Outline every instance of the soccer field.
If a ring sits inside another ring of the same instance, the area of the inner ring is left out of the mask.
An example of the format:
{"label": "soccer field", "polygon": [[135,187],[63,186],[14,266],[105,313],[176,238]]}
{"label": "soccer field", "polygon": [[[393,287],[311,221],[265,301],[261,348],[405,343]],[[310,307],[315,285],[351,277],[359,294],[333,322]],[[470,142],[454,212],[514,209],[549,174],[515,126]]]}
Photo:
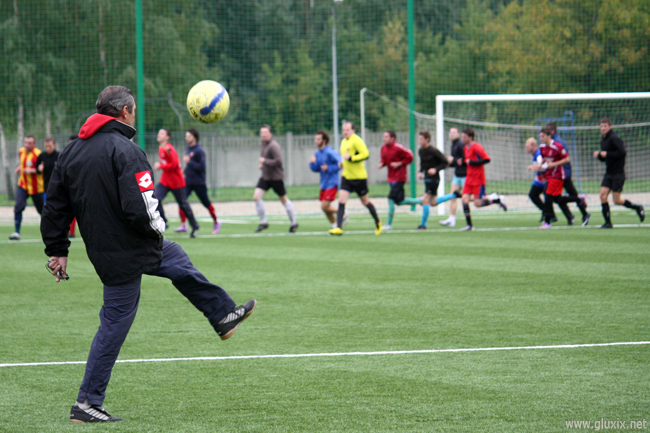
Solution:
{"label": "soccer field", "polygon": [[[114,369],[105,402],[108,412],[125,420],[111,425],[77,426],[67,420],[80,383],[102,303],[101,285],[79,239],[72,241],[68,282],[56,284],[43,268],[46,261],[36,225],[24,227],[22,242],[0,241],[0,259],[4,265],[0,286],[0,432],[65,432],[69,431],[164,432],[566,432],[565,422],[575,420],[650,420],[650,224],[639,225],[633,212],[614,213],[615,230],[598,230],[602,217],[594,215],[590,226],[536,230],[538,214],[478,213],[473,217],[478,230],[465,233],[440,227],[432,215],[428,232],[411,231],[419,222],[418,214],[398,214],[392,231],[375,237],[369,215],[353,215],[343,237],[329,237],[323,216],[302,217],[298,234],[289,236],[286,218],[271,219],[271,228],[259,235],[251,233],[258,222],[247,218],[225,223],[219,236],[209,235],[209,224],[202,221],[202,236],[192,239],[171,233],[168,237],[184,246],[196,266],[212,281],[223,286],[239,304],[256,297],[259,307],[230,340],[222,342],[199,312],[166,280],[144,277],[139,312]],[[6,239],[13,227],[0,225],[0,239]]]}

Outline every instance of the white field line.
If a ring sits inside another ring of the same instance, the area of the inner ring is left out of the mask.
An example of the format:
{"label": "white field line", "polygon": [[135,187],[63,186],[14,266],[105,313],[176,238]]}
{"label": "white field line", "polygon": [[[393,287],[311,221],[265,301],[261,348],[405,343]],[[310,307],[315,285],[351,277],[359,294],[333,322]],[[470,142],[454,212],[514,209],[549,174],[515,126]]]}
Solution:
{"label": "white field line", "polygon": [[[356,356],[379,356],[421,354],[452,353],[475,352],[484,352],[528,350],[568,349],[602,347],[650,345],[650,341],[639,341],[635,342],[621,342],[586,344],[551,345],[541,346],[525,346],[503,347],[477,348],[439,349],[392,351],[356,352],[317,353],[297,354],[246,355],[237,356],[166,358],[117,360],[116,363],[147,363],[193,361],[218,361],[260,359],[297,358],[310,358]],[[86,364],[86,361],[64,361],[60,362],[9,363],[0,364],[0,368],[5,367],[25,367],[59,365],[77,365]]]}
{"label": "white field line", "polygon": [[[242,238],[265,237],[325,236],[329,235],[328,231],[324,229],[323,231],[302,232],[290,233],[286,232],[282,233],[255,233],[204,235],[198,235],[197,238]],[[423,231],[414,229],[408,230],[386,230],[382,231],[382,235],[413,233],[419,233],[424,234],[461,232],[462,222],[458,228],[451,228],[447,229],[439,228]],[[520,231],[539,231],[538,226],[528,226],[524,227],[510,227],[474,228],[473,232],[497,232]],[[584,227],[577,223],[573,226],[557,226],[547,230],[572,230],[599,229],[599,225],[592,225]],[[21,239],[20,241],[0,240],[0,245],[5,244],[38,243],[42,243],[42,239],[35,238],[30,239]],[[614,229],[631,228],[650,228],[650,224],[616,224]],[[344,231],[344,236],[355,235],[363,235],[374,234],[374,230],[355,230],[353,231]],[[177,234],[167,239],[174,240],[185,237],[184,234]],[[80,242],[81,238],[70,239],[71,242]]]}

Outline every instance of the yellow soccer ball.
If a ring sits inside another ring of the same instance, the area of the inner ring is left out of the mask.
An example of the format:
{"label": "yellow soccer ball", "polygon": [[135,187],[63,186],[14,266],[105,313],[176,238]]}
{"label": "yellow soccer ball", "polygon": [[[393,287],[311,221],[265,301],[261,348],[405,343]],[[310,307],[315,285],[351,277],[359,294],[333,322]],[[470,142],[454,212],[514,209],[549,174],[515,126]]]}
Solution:
{"label": "yellow soccer ball", "polygon": [[225,88],[217,82],[209,80],[205,80],[198,83],[192,87],[188,94],[186,103],[188,111],[194,119],[204,123],[217,123],[228,113],[230,102],[229,96]]}

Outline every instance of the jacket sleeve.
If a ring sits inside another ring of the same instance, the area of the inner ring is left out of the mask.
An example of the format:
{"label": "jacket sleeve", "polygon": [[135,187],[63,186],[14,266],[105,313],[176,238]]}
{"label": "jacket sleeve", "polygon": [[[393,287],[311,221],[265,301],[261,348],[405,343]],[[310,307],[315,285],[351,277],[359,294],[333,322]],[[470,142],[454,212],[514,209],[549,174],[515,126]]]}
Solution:
{"label": "jacket sleeve", "polygon": [[[309,162],[309,167],[311,171],[316,172],[321,172],[319,163],[318,165],[318,160],[314,161],[316,162]],[[313,155],[316,157],[316,154]]]}
{"label": "jacket sleeve", "polygon": [[338,173],[340,169],[338,164],[342,161],[342,157],[334,150],[332,149],[328,151],[328,163],[327,161],[328,168],[328,172],[333,173]]}
{"label": "jacket sleeve", "polygon": [[203,150],[201,149],[193,154],[189,161],[187,165],[195,171],[200,172],[205,171],[206,167],[205,154]]}
{"label": "jacket sleeve", "polygon": [[72,206],[68,191],[63,182],[63,176],[57,164],[52,173],[48,187],[47,194],[47,199],[42,212],[40,228],[43,241],[45,245],[45,253],[48,257],[52,256],[59,257],[67,257],[70,244],[68,238],[68,234],[74,215]]}
{"label": "jacket sleeve", "polygon": [[39,154],[36,160],[35,169],[36,167],[36,173],[39,174],[43,173],[39,168],[41,162],[43,162],[43,154],[44,152],[40,153],[42,154]]}
{"label": "jacket sleeve", "polygon": [[147,237],[155,239],[162,237],[165,228],[165,224],[158,211],[158,201],[154,193],[154,186],[153,171],[147,160],[144,152],[133,143],[130,147],[121,149],[114,154],[113,161],[116,173],[121,207],[127,221],[133,230]]}
{"label": "jacket sleeve", "polygon": [[403,148],[402,153],[402,157],[401,161],[404,166],[408,165],[412,162],[414,158],[413,154],[411,150],[406,148]]}
{"label": "jacket sleeve", "polygon": [[178,156],[175,150],[171,147],[167,149],[166,148],[165,152],[168,156],[163,160],[161,160],[161,169],[165,172],[173,172],[178,168],[180,164]]}
{"label": "jacket sleeve", "polygon": [[359,138],[360,139],[353,141],[353,145],[355,152],[354,154],[350,154],[350,161],[355,162],[366,160],[369,156],[369,152],[367,147],[363,141]]}
{"label": "jacket sleeve", "polygon": [[438,162],[438,164],[434,167],[438,173],[447,168],[448,164],[448,162],[446,156],[438,149],[434,147],[433,146],[433,150]]}
{"label": "jacket sleeve", "polygon": [[611,141],[610,150],[607,151],[606,158],[608,160],[616,160],[621,158],[625,156],[626,152],[623,140],[616,136]]}
{"label": "jacket sleeve", "polygon": [[269,150],[268,157],[265,157],[264,164],[270,167],[276,167],[282,164],[282,159],[279,144],[269,144]]}

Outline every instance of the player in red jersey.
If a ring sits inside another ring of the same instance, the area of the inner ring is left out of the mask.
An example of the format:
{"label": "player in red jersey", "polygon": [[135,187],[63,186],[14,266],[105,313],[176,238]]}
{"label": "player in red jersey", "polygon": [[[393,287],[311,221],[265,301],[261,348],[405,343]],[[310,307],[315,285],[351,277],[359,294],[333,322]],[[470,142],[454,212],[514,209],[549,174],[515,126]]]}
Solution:
{"label": "player in red jersey", "polygon": [[563,145],[552,139],[553,129],[547,126],[540,131],[540,150],[543,163],[529,167],[531,170],[540,171],[540,169],[546,169],[545,176],[547,180],[547,185],[545,193],[544,214],[545,222],[539,229],[546,229],[551,227],[551,219],[553,215],[553,203],[564,204],[571,202],[576,202],[582,214],[583,227],[588,224],[590,216],[586,209],[586,202],[584,198],[573,195],[569,196],[562,196],[562,192],[564,187],[564,180],[566,175],[563,166],[569,162],[570,158]]}
{"label": "player in red jersey", "polygon": [[192,210],[187,200],[185,188],[185,180],[180,165],[179,158],[175,149],[169,142],[170,136],[170,131],[166,129],[160,129],[157,136],[157,140],[159,144],[159,155],[160,161],[154,164],[154,170],[162,170],[162,174],[159,182],[155,189],[155,194],[159,202],[158,210],[167,227],[167,220],[165,217],[162,201],[170,190],[177,201],[179,208],[183,210],[189,221],[192,229],[189,237],[194,238],[199,228],[198,224],[194,217]]}
{"label": "player in red jersey", "polygon": [[463,130],[461,135],[461,139],[465,145],[464,150],[464,156],[467,167],[467,174],[462,193],[462,203],[467,225],[462,231],[469,231],[473,229],[469,205],[472,198],[476,207],[482,207],[497,203],[505,212],[508,209],[503,196],[498,196],[495,192],[486,198],[485,193],[485,187],[486,183],[485,176],[484,165],[490,162],[490,157],[480,143],[474,141],[474,130],[468,127]]}

